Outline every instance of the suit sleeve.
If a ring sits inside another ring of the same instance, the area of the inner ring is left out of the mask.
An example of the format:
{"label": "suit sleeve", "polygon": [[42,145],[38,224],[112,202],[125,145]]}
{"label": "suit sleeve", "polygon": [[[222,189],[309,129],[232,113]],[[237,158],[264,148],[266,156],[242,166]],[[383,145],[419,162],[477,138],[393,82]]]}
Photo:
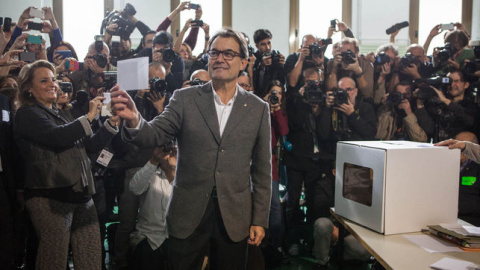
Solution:
{"label": "suit sleeve", "polygon": [[159,115],[149,122],[142,118],[140,122],[139,129],[133,131],[123,128],[122,133],[122,139],[128,142],[130,142],[140,147],[148,147],[152,148],[158,146],[164,145],[174,138],[180,129],[183,117],[183,102],[181,96],[180,91],[175,91],[163,113]]}
{"label": "suit sleeve", "polygon": [[252,203],[252,223],[250,224],[268,228],[271,197],[272,168],[271,167],[271,128],[269,108],[267,103],[265,103],[261,122],[257,136],[257,140],[252,154],[251,177],[253,186]]}

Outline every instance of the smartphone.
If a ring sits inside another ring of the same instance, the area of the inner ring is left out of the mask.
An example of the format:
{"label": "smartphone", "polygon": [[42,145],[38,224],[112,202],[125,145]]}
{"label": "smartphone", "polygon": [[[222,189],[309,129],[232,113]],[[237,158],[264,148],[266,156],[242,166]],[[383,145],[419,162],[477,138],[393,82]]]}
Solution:
{"label": "smartphone", "polygon": [[42,19],[44,18],[44,11],[39,9],[38,9],[31,7],[33,8],[30,8],[29,16],[30,15],[32,17],[36,17]]}
{"label": "smartphone", "polygon": [[193,26],[195,26],[202,27],[203,25],[203,20],[194,20],[191,22]]}
{"label": "smartphone", "polygon": [[56,53],[62,56],[61,58],[62,60],[66,58],[70,58],[73,57],[73,54],[71,50],[65,50],[63,51],[56,51]]}
{"label": "smartphone", "polygon": [[198,9],[200,5],[198,4],[190,3],[189,5],[189,9],[193,9],[197,10]]}
{"label": "smartphone", "polygon": [[103,95],[106,98],[103,100],[103,104],[101,110],[101,116],[112,116],[110,109],[111,108],[111,104],[109,104],[111,101],[111,93],[107,92],[104,92]]}
{"label": "smartphone", "polygon": [[336,19],[334,19],[330,21],[331,25],[331,27],[334,27],[335,29],[336,25]]}
{"label": "smartphone", "polygon": [[76,71],[83,70],[83,63],[82,63],[75,61],[67,60],[69,61],[65,61],[65,70],[70,71]]}
{"label": "smartphone", "polygon": [[103,95],[104,98],[105,96],[105,100],[103,100],[103,104],[106,105],[111,102],[111,93],[109,92],[104,92]]}
{"label": "smartphone", "polygon": [[22,61],[29,63],[35,62],[36,60],[36,54],[33,52],[21,52],[23,53],[19,53],[19,60]]}
{"label": "smartphone", "polygon": [[28,30],[34,30],[41,31],[43,29],[43,25],[42,23],[28,22]]}
{"label": "smartphone", "polygon": [[28,38],[27,42],[33,44],[42,44],[42,38],[41,36],[33,35],[29,35]]}
{"label": "smartphone", "polygon": [[4,22],[3,26],[4,25],[3,31],[6,32],[10,32],[11,28],[11,22],[12,22],[11,18],[7,17],[5,17],[3,22]]}
{"label": "smartphone", "polygon": [[452,23],[448,23],[450,24],[441,24],[441,28],[442,32],[444,30],[454,30],[454,24]]}

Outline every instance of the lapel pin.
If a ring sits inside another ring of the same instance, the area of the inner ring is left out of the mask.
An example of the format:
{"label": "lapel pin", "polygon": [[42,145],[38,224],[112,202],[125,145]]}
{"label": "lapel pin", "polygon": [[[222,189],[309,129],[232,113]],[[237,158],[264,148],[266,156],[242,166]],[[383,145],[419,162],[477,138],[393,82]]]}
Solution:
{"label": "lapel pin", "polygon": [[247,105],[248,104],[244,103],[244,107],[247,107]]}

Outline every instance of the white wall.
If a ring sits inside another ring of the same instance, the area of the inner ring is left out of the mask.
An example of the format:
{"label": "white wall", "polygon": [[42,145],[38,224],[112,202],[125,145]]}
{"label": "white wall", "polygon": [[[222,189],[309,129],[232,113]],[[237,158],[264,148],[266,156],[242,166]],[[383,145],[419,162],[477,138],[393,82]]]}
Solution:
{"label": "white wall", "polygon": [[289,53],[289,45],[288,41],[289,31],[289,0],[232,0],[232,28],[239,31],[245,32],[250,37],[250,43],[255,49],[255,45],[253,41],[253,33],[258,29],[266,29],[270,30],[273,36],[272,41],[273,49],[278,50],[287,57]]}
{"label": "white wall", "polygon": [[480,1],[476,0],[473,1],[472,16],[472,31],[471,36],[473,40],[480,40]]}
{"label": "white wall", "polygon": [[[361,40],[361,45],[371,46],[384,44],[389,42],[390,36],[385,33],[385,30],[398,22],[409,21],[409,0],[384,1],[364,0],[352,0],[352,25],[351,27],[355,37]],[[408,45],[409,41],[408,32],[408,28],[403,28],[396,37],[396,45]]]}

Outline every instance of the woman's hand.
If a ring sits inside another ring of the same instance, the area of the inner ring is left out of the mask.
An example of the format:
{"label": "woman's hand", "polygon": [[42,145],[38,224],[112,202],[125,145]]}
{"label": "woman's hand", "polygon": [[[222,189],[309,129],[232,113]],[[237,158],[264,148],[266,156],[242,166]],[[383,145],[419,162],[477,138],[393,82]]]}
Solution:
{"label": "woman's hand", "polygon": [[90,122],[92,122],[95,118],[101,111],[102,105],[102,101],[105,100],[105,97],[99,96],[97,96],[89,102],[89,110],[87,116]]}

